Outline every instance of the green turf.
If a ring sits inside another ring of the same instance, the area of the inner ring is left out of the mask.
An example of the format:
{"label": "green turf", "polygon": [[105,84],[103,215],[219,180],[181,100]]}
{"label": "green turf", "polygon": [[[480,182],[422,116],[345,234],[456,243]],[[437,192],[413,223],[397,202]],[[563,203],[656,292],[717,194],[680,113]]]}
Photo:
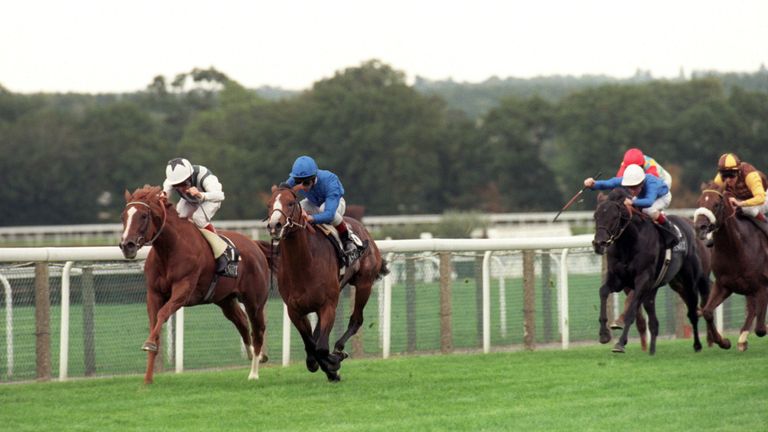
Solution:
{"label": "green turf", "polygon": [[140,375],[67,382],[12,384],[0,385],[0,429],[11,431],[212,431],[296,431],[319,430],[352,431],[389,431],[588,430],[718,430],[751,431],[764,430],[768,420],[768,393],[764,390],[768,373],[768,342],[757,339],[746,353],[709,348],[694,354],[686,341],[660,341],[660,354],[652,358],[642,353],[612,354],[607,346],[481,355],[461,355],[406,357],[383,360],[348,360],[342,365],[342,383],[329,384],[321,374],[310,374],[300,365],[262,368],[259,382],[246,381],[246,369],[157,375],[155,385],[143,386]]}

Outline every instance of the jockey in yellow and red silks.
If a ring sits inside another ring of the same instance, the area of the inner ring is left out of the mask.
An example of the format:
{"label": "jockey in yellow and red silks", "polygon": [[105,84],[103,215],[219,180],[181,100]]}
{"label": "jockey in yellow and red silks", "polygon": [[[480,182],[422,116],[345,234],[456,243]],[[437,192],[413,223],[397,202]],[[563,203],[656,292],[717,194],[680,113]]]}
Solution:
{"label": "jockey in yellow and red silks", "polygon": [[768,186],[768,180],[767,176],[750,164],[742,161],[734,153],[725,153],[718,160],[718,172],[714,180],[717,185],[724,186],[725,191],[730,192],[733,196],[729,199],[734,206],[740,207],[743,213],[762,221],[767,221],[764,215],[768,210],[768,201],[766,201],[766,190]]}

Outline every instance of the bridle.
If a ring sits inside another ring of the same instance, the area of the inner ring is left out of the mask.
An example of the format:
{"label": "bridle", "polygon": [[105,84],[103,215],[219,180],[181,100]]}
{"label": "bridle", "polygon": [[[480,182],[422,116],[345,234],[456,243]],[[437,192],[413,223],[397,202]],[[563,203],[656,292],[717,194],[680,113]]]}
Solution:
{"label": "bridle", "polygon": [[[712,192],[717,195],[722,199],[714,205],[712,211],[705,207],[701,207],[694,212],[694,220],[700,215],[704,215],[709,220],[708,231],[713,233],[719,230],[728,218],[735,217],[736,211],[732,206],[730,214],[726,215],[723,214],[727,207],[725,202],[729,198],[723,193],[714,189],[704,189],[701,194]],[[715,219],[713,221],[710,215]]]}
{"label": "bridle", "polygon": [[[272,209],[272,212],[264,219],[268,221],[275,212],[279,213],[286,219],[286,223],[282,226],[278,237],[282,239],[285,234],[294,230],[295,229],[305,229],[307,224],[296,221],[302,219],[301,207],[298,201],[289,215],[281,209]],[[290,191],[295,201],[296,195],[291,189],[287,188],[284,190]],[[298,218],[293,217],[298,210]]]}
{"label": "bridle", "polygon": [[[137,244],[141,247],[146,245],[151,246],[154,241],[156,240],[163,230],[166,222],[167,216],[167,212],[165,206],[165,204],[161,202],[161,206],[163,210],[163,216],[162,223],[160,227],[150,241],[146,242],[144,240],[144,234],[139,234],[137,238]],[[151,205],[143,201],[131,201],[126,204],[125,209],[132,205],[140,205],[144,206],[148,208],[150,212],[150,217],[152,216],[152,210]],[[139,232],[141,233],[145,233],[148,227],[149,219],[148,217],[144,222]]]}
{"label": "bridle", "polygon": [[627,211],[625,216],[624,210],[626,206],[616,201],[608,201],[603,205],[615,205],[618,209],[619,215],[619,219],[615,221],[611,231],[607,227],[599,226],[596,227],[596,232],[603,230],[608,234],[608,238],[606,241],[606,246],[609,246],[615,242],[629,226],[632,218],[631,211]]}

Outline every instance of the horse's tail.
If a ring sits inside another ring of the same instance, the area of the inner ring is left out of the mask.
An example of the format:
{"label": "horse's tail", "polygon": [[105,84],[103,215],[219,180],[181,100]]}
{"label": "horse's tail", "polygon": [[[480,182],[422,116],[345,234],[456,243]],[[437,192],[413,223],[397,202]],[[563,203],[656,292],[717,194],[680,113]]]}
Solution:
{"label": "horse's tail", "polygon": [[379,272],[376,277],[377,280],[382,278],[390,273],[390,270],[387,265],[388,264],[386,260],[382,258],[382,263]]}

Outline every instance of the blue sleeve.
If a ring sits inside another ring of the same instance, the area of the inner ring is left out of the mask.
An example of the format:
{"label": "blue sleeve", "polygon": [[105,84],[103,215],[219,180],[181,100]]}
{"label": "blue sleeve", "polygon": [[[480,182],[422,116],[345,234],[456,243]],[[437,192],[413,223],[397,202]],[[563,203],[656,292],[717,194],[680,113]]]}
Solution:
{"label": "blue sleeve", "polygon": [[314,223],[319,224],[330,224],[334,218],[339,205],[341,196],[338,194],[334,193],[326,197],[324,204],[324,210],[320,213],[314,215]]}
{"label": "blue sleeve", "polygon": [[659,182],[654,179],[649,179],[648,177],[653,175],[646,175],[646,180],[644,188],[635,200],[633,200],[633,205],[638,208],[647,208],[651,206],[656,200],[662,192]]}
{"label": "blue sleeve", "polygon": [[621,186],[622,177],[614,177],[607,180],[596,180],[594,186],[590,189],[595,190],[606,190],[613,189],[617,187]]}

